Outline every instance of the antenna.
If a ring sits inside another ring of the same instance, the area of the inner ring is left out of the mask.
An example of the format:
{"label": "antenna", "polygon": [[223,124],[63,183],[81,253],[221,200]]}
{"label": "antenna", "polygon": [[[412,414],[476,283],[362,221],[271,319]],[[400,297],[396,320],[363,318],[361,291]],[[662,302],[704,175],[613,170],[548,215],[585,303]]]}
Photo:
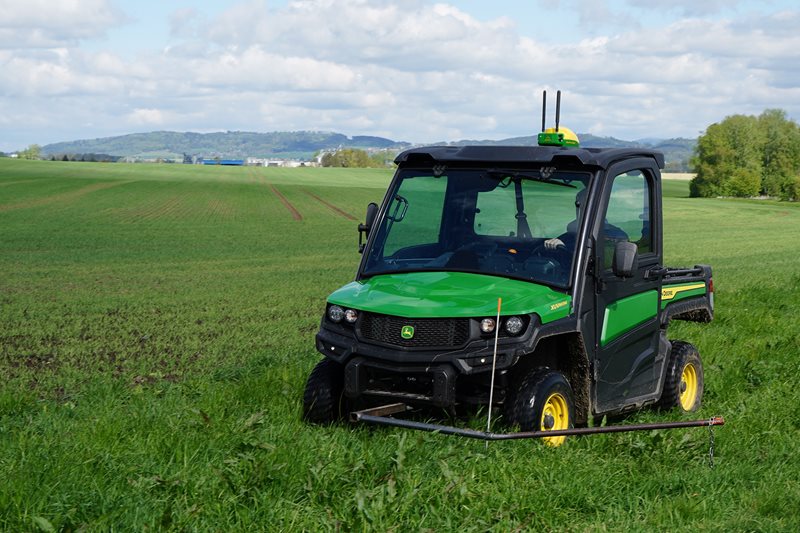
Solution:
{"label": "antenna", "polygon": [[[500,318],[502,297],[498,297],[497,306],[497,316],[495,324],[495,333],[494,348],[492,362],[492,371],[490,383],[489,404],[488,408],[487,427],[486,434],[490,433],[491,429],[491,414],[493,399],[493,395],[495,379],[496,360],[500,326]],[[488,450],[488,440],[486,443],[486,447]]]}
{"label": "antenna", "polygon": [[543,92],[542,114],[542,127],[541,131],[544,132],[546,128],[546,102],[547,98],[546,94],[547,94],[545,89]]}
{"label": "antenna", "polygon": [[561,90],[557,90],[556,97],[555,128],[546,128],[546,122],[547,102],[546,91],[543,91],[542,112],[542,131],[537,135],[538,146],[572,147],[577,149],[580,145],[579,140],[573,131],[566,127],[560,128]]}
{"label": "antenna", "polygon": [[559,130],[560,114],[561,91],[559,90],[557,91],[556,110],[555,131],[557,134]]}

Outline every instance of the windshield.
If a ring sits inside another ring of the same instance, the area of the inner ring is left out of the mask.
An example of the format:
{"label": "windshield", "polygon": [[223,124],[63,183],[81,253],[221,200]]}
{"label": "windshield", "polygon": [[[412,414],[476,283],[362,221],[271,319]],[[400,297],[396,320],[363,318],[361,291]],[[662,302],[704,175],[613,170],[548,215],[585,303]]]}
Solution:
{"label": "windshield", "polygon": [[461,271],[513,277],[563,287],[567,286],[573,260],[582,206],[590,174],[545,168],[526,170],[452,170],[436,176],[432,170],[405,169],[400,171],[386,211],[365,261],[363,275],[416,271]]}

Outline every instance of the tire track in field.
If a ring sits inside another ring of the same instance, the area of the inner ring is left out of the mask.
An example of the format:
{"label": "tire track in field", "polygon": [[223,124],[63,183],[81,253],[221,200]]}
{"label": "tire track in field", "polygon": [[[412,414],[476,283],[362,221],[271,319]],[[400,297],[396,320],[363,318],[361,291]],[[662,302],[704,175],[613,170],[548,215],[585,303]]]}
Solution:
{"label": "tire track in field", "polygon": [[5,182],[0,182],[0,187],[1,187],[18,184],[34,182],[35,181],[44,181],[42,180],[33,179],[30,179],[26,180],[15,181]]}
{"label": "tire track in field", "polygon": [[339,215],[345,218],[354,221],[358,220],[354,216],[339,208],[313,193],[303,188],[303,192],[307,195],[311,197],[330,209],[330,210]]}
{"label": "tire track in field", "polygon": [[168,217],[173,218],[177,218],[177,214],[183,207],[183,195],[174,195],[152,207],[148,213],[144,214],[141,218],[141,220],[147,221],[160,219]]}
{"label": "tire track in field", "polygon": [[119,222],[125,224],[135,224],[159,218],[173,203],[179,201],[173,196],[166,199],[155,199],[140,205],[131,207],[115,208],[109,211],[118,217]]}
{"label": "tire track in field", "polygon": [[148,223],[162,220],[185,221],[193,221],[199,223],[230,218],[233,212],[232,208],[221,203],[209,201],[205,203],[194,204],[190,202],[192,198],[185,195],[175,195],[165,199],[163,199],[131,209],[117,210],[119,223],[128,224]]}
{"label": "tire track in field", "polygon": [[279,199],[291,214],[294,220],[301,221],[303,218],[301,214],[272,183],[268,185],[271,190]]}
{"label": "tire track in field", "polygon": [[231,218],[233,214],[233,207],[219,199],[214,199],[212,200],[207,200],[207,204],[208,220],[218,220]]}
{"label": "tire track in field", "polygon": [[113,182],[98,183],[81,188],[76,190],[17,203],[0,205],[0,213],[20,209],[34,208],[61,202],[72,203],[90,193],[110,188],[129,183],[131,181],[117,181]]}

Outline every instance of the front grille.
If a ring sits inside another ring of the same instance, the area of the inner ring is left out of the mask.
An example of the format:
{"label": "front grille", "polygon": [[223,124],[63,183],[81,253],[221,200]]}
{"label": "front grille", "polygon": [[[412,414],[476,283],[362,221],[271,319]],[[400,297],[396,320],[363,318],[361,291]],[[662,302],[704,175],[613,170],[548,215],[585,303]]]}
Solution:
{"label": "front grille", "polygon": [[[436,318],[408,319],[399,317],[363,312],[358,329],[359,335],[362,339],[384,344],[412,348],[455,348],[464,346],[470,338],[470,320],[466,318],[455,319],[447,318]],[[401,333],[406,325],[414,328],[413,338],[403,338]]]}

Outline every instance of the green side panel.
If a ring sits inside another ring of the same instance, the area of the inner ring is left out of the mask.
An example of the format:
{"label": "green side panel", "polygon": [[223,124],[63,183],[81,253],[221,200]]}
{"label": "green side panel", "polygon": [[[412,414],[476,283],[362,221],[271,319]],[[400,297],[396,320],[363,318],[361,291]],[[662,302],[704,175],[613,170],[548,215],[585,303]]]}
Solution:
{"label": "green side panel", "polygon": [[612,341],[620,335],[646,321],[655,317],[657,313],[659,295],[657,291],[652,290],[621,299],[606,307],[600,341],[601,347]]}
{"label": "green side panel", "polygon": [[698,282],[698,283],[671,285],[664,285],[662,291],[661,310],[671,303],[684,299],[692,297],[703,296],[706,294],[706,287],[704,282]]}
{"label": "green side panel", "polygon": [[453,272],[416,272],[375,276],[362,281],[349,283],[331,294],[327,301],[346,307],[372,312],[411,318],[479,317],[497,315],[497,298],[502,298],[501,314],[505,316],[537,313],[544,324],[567,316],[570,311],[571,296],[539,284],[493,276]]}

